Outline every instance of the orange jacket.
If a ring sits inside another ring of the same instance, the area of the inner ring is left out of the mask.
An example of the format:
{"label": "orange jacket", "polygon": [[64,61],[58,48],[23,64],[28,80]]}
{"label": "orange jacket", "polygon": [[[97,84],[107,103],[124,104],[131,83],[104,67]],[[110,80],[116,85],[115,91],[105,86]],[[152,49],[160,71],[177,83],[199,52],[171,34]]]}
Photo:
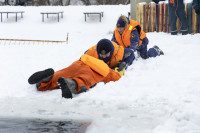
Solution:
{"label": "orange jacket", "polygon": [[142,40],[146,37],[146,33],[142,30],[141,31],[141,26],[138,22],[134,20],[130,20],[130,22],[128,26],[124,31],[122,35],[121,36],[119,32],[118,31],[117,27],[116,27],[114,32],[115,34],[115,38],[118,44],[124,47],[125,48],[129,47],[131,44],[131,33],[133,30],[137,30],[139,34],[140,38],[139,44],[138,48],[142,43]]}
{"label": "orange jacket", "polygon": [[[114,42],[111,41],[114,47],[114,50],[111,58],[110,61],[107,62],[107,65],[111,68],[117,67],[116,66],[120,63],[118,62],[122,61],[124,53],[124,49],[123,47],[118,45]],[[99,59],[99,57],[97,51],[97,45],[96,45],[92,47],[86,52],[86,54],[94,57],[98,59]]]}

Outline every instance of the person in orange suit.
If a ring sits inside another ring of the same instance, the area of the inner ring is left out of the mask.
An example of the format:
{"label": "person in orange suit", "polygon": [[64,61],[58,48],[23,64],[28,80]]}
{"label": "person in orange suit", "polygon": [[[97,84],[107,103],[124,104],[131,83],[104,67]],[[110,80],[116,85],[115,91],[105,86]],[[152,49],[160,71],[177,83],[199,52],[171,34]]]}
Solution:
{"label": "person in orange suit", "polygon": [[103,82],[107,83],[111,81],[115,81],[119,80],[124,73],[125,69],[130,65],[131,65],[134,58],[132,50],[126,49],[107,39],[102,39],[95,45],[86,51],[84,55],[82,55],[80,59],[74,62],[68,67],[58,71],[54,72],[55,71],[51,68],[41,71],[39,71],[31,75],[28,80],[29,84],[36,84],[37,90],[39,91],[43,91],[57,89],[61,88],[62,92],[62,97],[67,98],[71,98],[74,96],[71,94],[78,94],[82,92],[86,92],[91,87],[98,83],[103,81]]}

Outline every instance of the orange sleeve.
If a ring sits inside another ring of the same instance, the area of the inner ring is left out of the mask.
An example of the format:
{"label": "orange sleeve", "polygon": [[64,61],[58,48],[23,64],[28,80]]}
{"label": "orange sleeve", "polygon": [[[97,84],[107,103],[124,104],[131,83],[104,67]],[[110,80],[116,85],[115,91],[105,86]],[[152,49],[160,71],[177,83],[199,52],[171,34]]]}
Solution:
{"label": "orange sleeve", "polygon": [[119,73],[114,71],[115,70],[110,69],[110,70],[109,74],[105,77],[103,81],[108,82],[112,81],[116,81],[120,79],[121,77]]}

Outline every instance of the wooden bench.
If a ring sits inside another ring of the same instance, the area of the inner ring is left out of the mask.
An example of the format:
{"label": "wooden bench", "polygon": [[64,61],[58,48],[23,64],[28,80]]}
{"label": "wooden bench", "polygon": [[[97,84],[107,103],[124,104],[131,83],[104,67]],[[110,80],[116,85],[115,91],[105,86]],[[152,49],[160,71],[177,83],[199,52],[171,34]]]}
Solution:
{"label": "wooden bench", "polygon": [[42,14],[42,20],[44,23],[44,16],[46,13],[48,19],[49,14],[56,14],[57,16],[58,21],[59,23],[60,15],[61,13],[61,18],[63,18],[63,11],[59,11],[61,12],[43,12],[39,13]]}
{"label": "wooden bench", "polygon": [[21,18],[23,18],[23,15],[24,11],[8,11],[10,12],[3,11],[5,12],[0,12],[1,16],[1,23],[3,20],[3,14],[7,14],[7,18],[8,18],[8,14],[15,14],[16,16],[16,23],[18,18],[17,15],[18,13],[21,14]]}
{"label": "wooden bench", "polygon": [[102,16],[103,18],[103,12],[86,12],[82,13],[85,15],[85,23],[86,21],[86,15],[88,18],[90,14],[97,15],[99,15],[100,23],[101,21]]}

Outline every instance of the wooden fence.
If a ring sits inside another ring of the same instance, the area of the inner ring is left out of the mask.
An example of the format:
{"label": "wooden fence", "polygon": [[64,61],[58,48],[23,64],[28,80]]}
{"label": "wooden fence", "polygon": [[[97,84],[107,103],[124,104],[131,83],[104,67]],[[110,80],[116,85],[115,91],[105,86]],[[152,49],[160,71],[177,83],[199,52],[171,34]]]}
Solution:
{"label": "wooden fence", "polygon": [[[141,25],[142,29],[146,32],[155,32],[153,31],[161,32],[165,32],[170,33],[170,24],[168,7],[168,3],[164,2],[161,2],[157,5],[153,2],[149,3],[141,3],[137,4],[137,12],[136,21],[138,21]],[[198,20],[197,15],[195,12],[195,11],[192,6],[192,3],[186,3],[185,5],[185,9],[188,27],[188,31],[190,34],[194,34],[200,32],[199,30],[198,32]],[[178,18],[177,20],[177,29],[179,33],[180,31],[180,23]]]}

